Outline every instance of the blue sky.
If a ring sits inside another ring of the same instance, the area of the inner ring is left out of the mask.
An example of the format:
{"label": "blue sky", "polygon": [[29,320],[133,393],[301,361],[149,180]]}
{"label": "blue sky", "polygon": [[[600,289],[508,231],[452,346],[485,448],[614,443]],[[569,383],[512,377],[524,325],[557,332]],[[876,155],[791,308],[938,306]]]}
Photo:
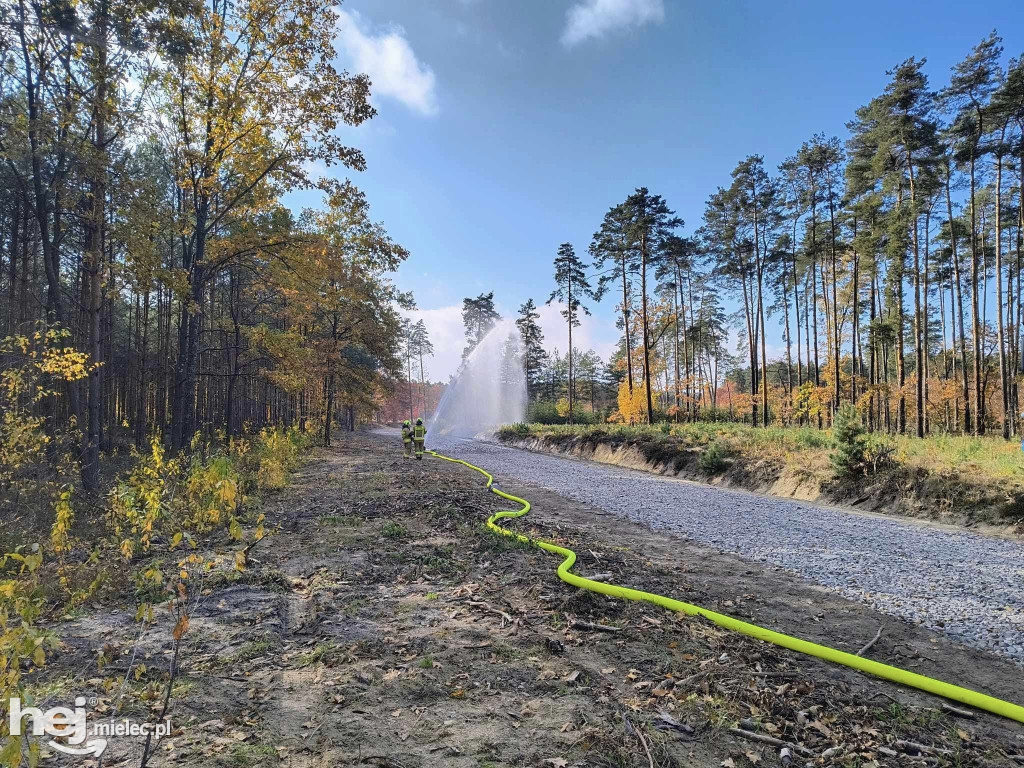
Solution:
{"label": "blue sky", "polygon": [[[551,291],[552,260],[559,243],[569,241],[583,254],[605,211],[641,184],[664,196],[692,232],[700,223],[704,202],[744,156],[758,152],[772,169],[816,131],[845,138],[845,122],[886,85],[885,71],[909,56],[927,57],[933,88],[944,86],[950,67],[996,27],[1010,56],[1024,53],[1024,13],[1018,0],[932,0],[928,2],[799,0],[698,2],[691,0],[348,0],[341,9],[338,63],[371,75],[378,117],[348,134],[367,157],[368,169],[352,178],[368,195],[373,214],[412,255],[396,277],[401,288],[413,290],[438,350],[427,371],[436,380],[454,371],[462,348],[460,309],[462,298],[493,290],[502,314],[511,314],[529,296],[542,305]],[[606,299],[580,331],[581,342],[606,356],[617,339],[613,299]],[[565,330],[555,307],[548,307],[543,320],[549,346],[565,350]]]}

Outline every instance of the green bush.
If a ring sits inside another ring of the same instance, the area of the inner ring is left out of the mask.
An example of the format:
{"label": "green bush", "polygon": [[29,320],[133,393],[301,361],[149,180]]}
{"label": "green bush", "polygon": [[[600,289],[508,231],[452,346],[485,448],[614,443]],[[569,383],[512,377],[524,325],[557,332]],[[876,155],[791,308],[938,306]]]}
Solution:
{"label": "green bush", "polygon": [[506,439],[524,437],[530,435],[530,428],[527,423],[519,422],[503,425],[498,429],[498,437]]}
{"label": "green bush", "polygon": [[[551,401],[539,400],[529,404],[527,411],[527,422],[548,425],[560,425],[568,423],[568,418],[558,413],[557,404]],[[603,416],[599,413],[593,413],[581,409],[577,406],[573,410],[573,423],[581,425],[591,425],[603,422]]]}
{"label": "green bush", "polygon": [[718,474],[724,471],[727,467],[730,454],[728,447],[721,442],[716,441],[709,444],[701,453],[698,459],[698,466],[704,472],[710,475]]}
{"label": "green bush", "polygon": [[852,405],[846,404],[837,411],[832,431],[835,444],[835,450],[830,456],[830,461],[837,474],[846,475],[854,474],[864,467],[866,438],[864,429],[858,412]]}

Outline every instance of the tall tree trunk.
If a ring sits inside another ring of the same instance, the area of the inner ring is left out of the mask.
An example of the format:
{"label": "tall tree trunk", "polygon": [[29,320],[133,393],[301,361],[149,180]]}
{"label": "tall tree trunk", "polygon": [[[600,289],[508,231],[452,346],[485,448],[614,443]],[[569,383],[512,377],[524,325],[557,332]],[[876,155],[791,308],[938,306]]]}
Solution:
{"label": "tall tree trunk", "polygon": [[420,348],[418,357],[419,359],[420,385],[422,406],[422,414],[424,419],[428,418],[430,413],[427,401],[427,393],[425,385],[425,379],[423,361],[422,348]]}
{"label": "tall tree trunk", "polygon": [[839,323],[839,314],[837,284],[838,279],[835,213],[835,207],[831,184],[829,188],[830,249],[831,270],[833,347],[832,354],[834,359],[833,364],[834,386],[834,412],[838,411],[841,399],[840,363],[841,349],[841,341]]}
{"label": "tall tree trunk", "polygon": [[325,406],[324,429],[324,444],[329,447],[331,444],[331,431],[333,411],[334,391],[334,374],[331,373],[326,376],[325,387]]}
{"label": "tall tree trunk", "polygon": [[869,428],[876,431],[881,420],[875,416],[875,405],[878,380],[877,371],[877,346],[878,342],[876,330],[876,301],[877,265],[877,251],[872,257],[872,269],[870,289],[869,332],[869,389],[870,393],[869,404]]}
{"label": "tall tree trunk", "polygon": [[[754,210],[754,237],[755,259],[757,286],[757,301],[760,342],[761,370],[762,422],[765,429],[769,426],[767,361],[766,356],[766,334],[765,317],[763,297],[763,281],[764,265],[761,255],[761,247],[759,235],[759,223],[756,190],[751,199],[755,201]],[[767,246],[764,253],[767,259]]]}
{"label": "tall tree trunk", "polygon": [[916,432],[919,439],[924,437],[925,410],[924,397],[924,352],[922,344],[921,285],[921,269],[919,243],[919,219],[916,201],[916,188],[912,153],[908,153],[913,259],[914,257],[914,320],[916,371]]}
{"label": "tall tree trunk", "polygon": [[1003,161],[1002,156],[1002,146],[1005,136],[1006,127],[1004,126],[997,151],[996,166],[995,215],[995,254],[996,258],[995,271],[997,294],[997,334],[1000,386],[1002,407],[1001,420],[1001,427],[1003,439],[1009,439],[1009,421],[1007,417],[1009,402],[1007,379],[1007,369],[1003,307],[1002,270],[1002,241],[1001,196]]}
{"label": "tall tree trunk", "polygon": [[673,355],[675,379],[674,385],[675,413],[675,421],[678,423],[680,416],[681,406],[680,371],[680,330],[679,326],[680,314],[678,301],[679,279],[679,269],[677,264],[675,269],[676,277],[672,298],[673,304],[674,326],[674,351]]}
{"label": "tall tree trunk", "polygon": [[86,313],[88,328],[88,345],[91,367],[88,378],[88,397],[87,426],[83,438],[81,476],[85,490],[94,491],[99,488],[99,458],[101,421],[103,410],[103,380],[101,320],[103,305],[103,277],[106,186],[106,77],[107,60],[106,1],[102,0],[93,33],[96,37],[95,97],[93,104],[95,124],[90,174],[91,213],[87,227],[85,248],[86,256],[84,275],[87,281],[87,298]]}
{"label": "tall tree trunk", "polygon": [[782,262],[783,272],[781,279],[781,283],[783,294],[783,299],[785,334],[786,346],[786,368],[787,374],[785,387],[787,396],[791,398],[793,390],[793,373],[791,345],[792,330],[790,322],[790,312],[788,291],[789,285],[788,264],[784,258]]}
{"label": "tall tree trunk", "polygon": [[151,296],[150,286],[147,282],[144,289],[143,310],[141,322],[141,334],[138,373],[138,389],[136,405],[135,430],[135,444],[139,451],[143,449],[145,442],[147,422],[148,388],[147,376],[148,356],[148,337]]}
{"label": "tall tree trunk", "polygon": [[7,335],[14,335],[18,319],[16,311],[16,302],[17,263],[19,256],[19,236],[21,232],[20,221],[22,217],[22,199],[19,194],[15,199],[14,206],[11,213],[11,229],[8,272],[9,276],[8,287],[8,302],[6,324],[6,331]]}
{"label": "tall tree trunk", "polygon": [[968,373],[961,272],[955,225],[951,200],[951,165],[948,157],[945,161],[945,188],[947,208],[947,219],[949,223],[951,252],[955,292],[956,316],[953,322],[959,326],[959,347],[961,363],[961,378],[963,402],[963,430],[965,434],[972,426],[970,399],[970,389]]}
{"label": "tall tree trunk", "polygon": [[620,259],[622,287],[623,303],[622,307],[625,337],[626,353],[627,378],[629,395],[632,396],[634,381],[632,362],[632,350],[630,336],[630,303],[628,289],[628,281],[626,263],[626,257],[624,253]]}
{"label": "tall tree trunk", "polygon": [[[573,310],[572,277],[571,276],[572,268],[571,263],[567,270],[567,291],[568,303],[567,307],[568,325],[568,401],[569,405],[568,422],[571,426],[574,422],[574,415],[573,411],[574,403],[574,381],[573,358],[572,329],[574,317]],[[646,302],[644,306],[645,312],[645,324],[646,322]],[[646,323],[645,325],[645,345],[646,343]]]}
{"label": "tall tree trunk", "polygon": [[858,395],[858,378],[861,372],[859,361],[859,354],[862,354],[859,335],[860,331],[859,320],[860,316],[859,293],[860,289],[859,280],[859,256],[856,246],[856,242],[858,231],[858,219],[854,215],[853,222],[853,235],[851,240],[852,248],[852,297],[853,307],[852,325],[851,384],[851,402],[856,406]]}
{"label": "tall tree trunk", "polygon": [[640,247],[641,253],[641,277],[642,299],[642,326],[644,361],[644,374],[647,406],[648,424],[653,424],[653,402],[652,398],[649,337],[648,300],[646,286],[648,255],[648,244],[645,232],[641,237]]}
{"label": "tall tree trunk", "polygon": [[976,161],[972,150],[970,160],[970,198],[971,224],[971,298],[973,359],[973,384],[975,401],[973,432],[979,435],[984,433],[982,382],[982,332],[979,313],[979,278],[980,256],[978,250],[978,241],[976,206]]}
{"label": "tall tree trunk", "polygon": [[922,335],[923,357],[923,397],[924,419],[924,431],[927,435],[930,430],[930,423],[928,414],[930,365],[929,354],[930,347],[929,340],[929,272],[930,228],[932,201],[929,201],[929,206],[925,213],[925,243],[923,259],[922,286]]}
{"label": "tall tree trunk", "polygon": [[751,381],[751,406],[752,426],[758,426],[758,413],[757,390],[758,376],[757,349],[756,308],[752,306],[754,301],[752,289],[748,288],[746,276],[746,266],[743,261],[742,248],[737,248],[737,254],[743,290],[744,310],[747,328]]}

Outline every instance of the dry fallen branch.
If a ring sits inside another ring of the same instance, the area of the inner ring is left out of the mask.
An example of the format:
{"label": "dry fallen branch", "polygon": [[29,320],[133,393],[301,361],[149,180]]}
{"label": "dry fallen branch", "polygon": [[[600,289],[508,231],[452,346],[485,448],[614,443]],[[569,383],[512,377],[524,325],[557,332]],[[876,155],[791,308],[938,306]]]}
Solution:
{"label": "dry fallen branch", "polygon": [[869,649],[875,645],[880,638],[882,634],[883,630],[883,626],[880,626],[875,636],[856,653],[857,656],[863,656]]}
{"label": "dry fallen branch", "polygon": [[974,719],[976,716],[974,712],[964,709],[959,708],[944,702],[940,704],[941,709],[949,714],[960,717],[970,719]]}
{"label": "dry fallen branch", "polygon": [[807,748],[797,744],[793,744],[777,738],[762,734],[756,733],[739,728],[729,728],[729,732],[742,738],[767,744],[778,747],[787,747],[806,757],[813,757],[814,753]]}
{"label": "dry fallen branch", "polygon": [[677,720],[665,711],[658,711],[658,718],[654,724],[656,729],[675,732],[687,738],[691,738],[694,734],[694,729],[690,726]]}
{"label": "dry fallen branch", "polygon": [[569,626],[572,628],[592,631],[615,632],[619,632],[623,628],[610,625],[604,625],[575,619],[570,621]]}
{"label": "dry fallen branch", "polygon": [[951,750],[927,745],[907,740],[896,740],[892,745],[901,751],[922,754],[930,754],[949,755],[953,754]]}
{"label": "dry fallen branch", "polygon": [[655,764],[650,750],[646,740],[641,732],[637,729],[637,734],[644,749],[648,759],[649,763],[649,768],[654,768]]}
{"label": "dry fallen branch", "polygon": [[489,603],[482,601],[469,601],[470,606],[482,608],[489,612],[499,615],[508,623],[512,623],[513,621],[512,617],[507,613],[499,609],[491,607]]}

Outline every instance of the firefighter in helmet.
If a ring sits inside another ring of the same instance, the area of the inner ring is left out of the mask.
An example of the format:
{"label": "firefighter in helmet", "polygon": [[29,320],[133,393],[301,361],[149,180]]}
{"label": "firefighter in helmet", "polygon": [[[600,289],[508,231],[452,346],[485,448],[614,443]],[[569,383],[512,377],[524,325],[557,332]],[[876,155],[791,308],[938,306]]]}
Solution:
{"label": "firefighter in helmet", "polygon": [[407,459],[412,459],[413,439],[413,431],[409,420],[405,420],[402,425],[402,437],[404,449],[403,457]]}
{"label": "firefighter in helmet", "polygon": [[413,440],[415,444],[415,455],[418,460],[422,460],[424,449],[425,436],[427,431],[421,418],[417,418],[413,430]]}

